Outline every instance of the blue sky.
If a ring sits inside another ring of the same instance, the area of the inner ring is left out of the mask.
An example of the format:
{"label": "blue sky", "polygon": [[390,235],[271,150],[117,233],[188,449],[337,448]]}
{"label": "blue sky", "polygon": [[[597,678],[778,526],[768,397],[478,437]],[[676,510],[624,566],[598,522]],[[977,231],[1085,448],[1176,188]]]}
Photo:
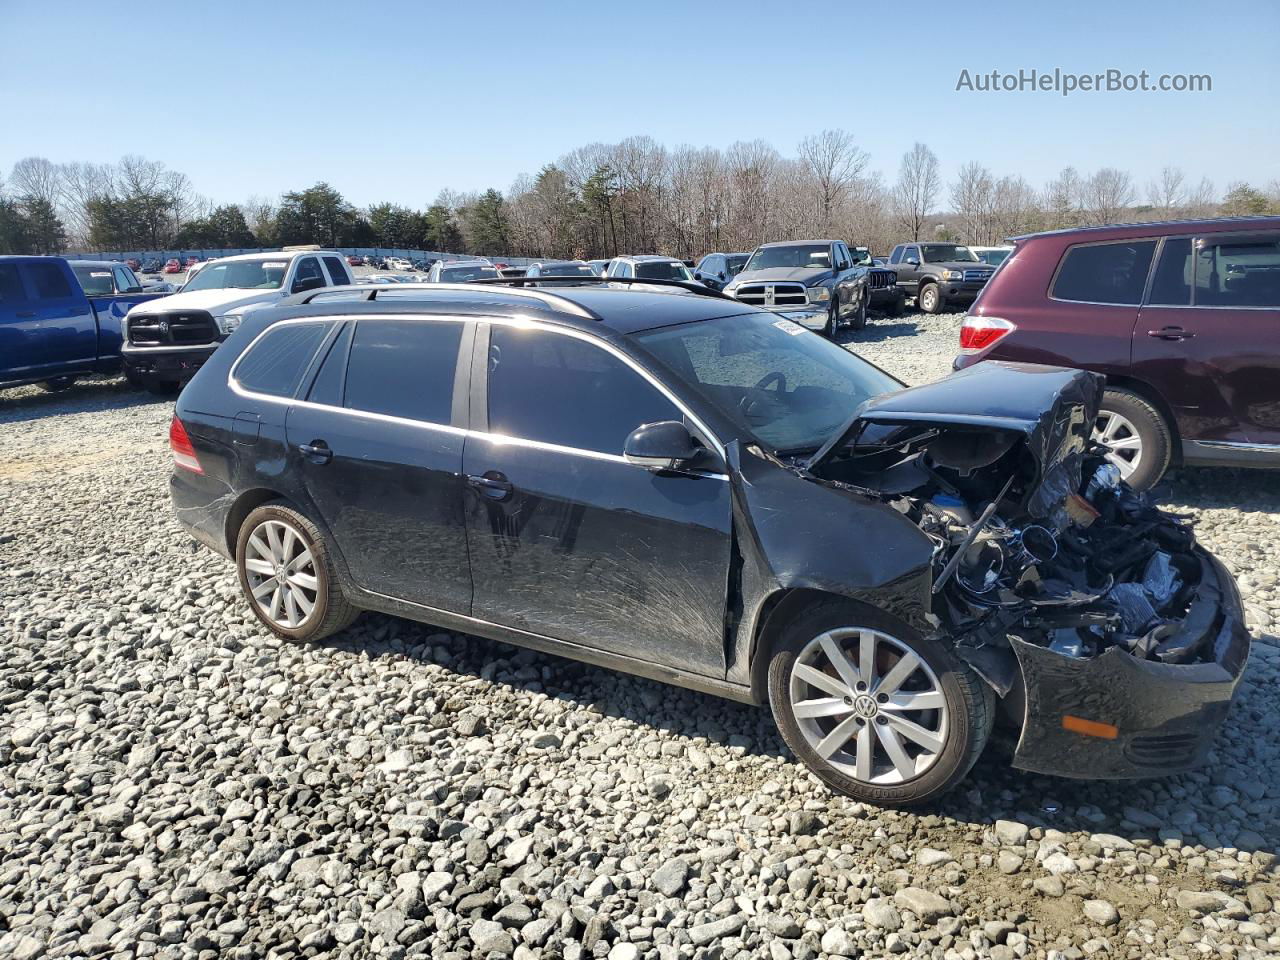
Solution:
{"label": "blue sky", "polygon": [[[358,205],[385,199],[420,207],[442,189],[501,188],[579,145],[645,133],[664,143],[719,146],[760,136],[788,155],[803,136],[834,125],[852,130],[886,179],[893,179],[901,154],[918,138],[935,149],[947,180],[970,158],[1041,185],[1069,163],[1086,172],[1106,164],[1129,170],[1141,185],[1167,163],[1181,166],[1191,179],[1266,181],[1280,177],[1280,56],[1280,2],[1239,0],[1222,9],[1200,3],[1094,1],[1050,5],[711,3],[481,3],[367,4],[325,0],[126,5],[0,0],[0,83],[6,116],[0,132],[0,173],[23,155],[104,162],[135,152],[187,173],[199,191],[218,201],[237,201],[327,180]],[[980,93],[955,90],[960,71],[1055,69],[1081,73],[1107,70],[1211,74],[1211,93]]]}

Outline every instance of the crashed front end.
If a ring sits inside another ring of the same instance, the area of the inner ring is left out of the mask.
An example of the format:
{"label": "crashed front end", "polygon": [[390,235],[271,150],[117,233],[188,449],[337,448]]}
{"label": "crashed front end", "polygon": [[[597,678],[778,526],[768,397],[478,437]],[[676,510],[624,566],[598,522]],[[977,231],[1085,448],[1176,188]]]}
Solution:
{"label": "crashed front end", "polygon": [[1165,775],[1202,763],[1226,715],[1250,650],[1240,600],[1230,574],[1196,540],[1188,522],[1155,507],[1147,495],[1130,490],[1089,437],[1103,389],[1100,376],[1082,371],[988,361],[941,381],[868,401],[849,424],[805,465],[815,479],[845,484],[883,500],[911,519],[933,544],[929,622],[1000,696],[1006,713],[1022,726],[1013,765],[1032,771],[1074,777],[1117,778]]}

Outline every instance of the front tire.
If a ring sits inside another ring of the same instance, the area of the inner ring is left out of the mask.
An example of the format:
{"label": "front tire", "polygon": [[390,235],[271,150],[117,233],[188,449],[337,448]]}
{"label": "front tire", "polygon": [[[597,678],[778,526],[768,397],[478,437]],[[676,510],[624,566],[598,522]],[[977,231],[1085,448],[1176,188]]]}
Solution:
{"label": "front tire", "polygon": [[317,641],[349,626],[359,614],[359,610],[348,602],[341,590],[337,573],[322,533],[304,514],[279,500],[256,508],[244,519],[237,538],[236,563],[241,587],[254,613],[267,628],[288,641],[300,643]]}
{"label": "front tire", "polygon": [[41,388],[47,392],[53,393],[62,392],[68,389],[75,384],[77,377],[73,376],[63,376],[44,381],[40,384]]}
{"label": "front tire", "polygon": [[854,331],[861,331],[865,328],[867,321],[869,293],[865,289],[861,292],[859,302],[853,314],[849,324],[850,328]]}
{"label": "front tire", "polygon": [[1126,389],[1109,387],[1105,391],[1093,432],[1094,439],[1109,446],[1112,450],[1105,458],[1118,467],[1124,480],[1136,490],[1147,490],[1158,482],[1171,462],[1173,445],[1171,429],[1165,419],[1151,403],[1139,394]]}
{"label": "front tire", "polygon": [[945,307],[945,303],[936,283],[928,283],[921,286],[917,297],[917,304],[923,312],[934,315],[942,313]]}
{"label": "front tire", "polygon": [[833,289],[825,325],[822,332],[824,336],[830,339],[834,339],[837,330],[839,326],[839,316],[838,297]]}
{"label": "front tire", "polygon": [[891,302],[885,312],[889,317],[894,318],[901,316],[904,311],[906,298],[904,293],[899,290],[897,294]]}
{"label": "front tire", "polygon": [[831,789],[862,801],[892,808],[925,803],[945,794],[967,775],[988,740],[994,716],[994,698],[989,688],[946,645],[922,636],[903,622],[867,606],[833,598],[808,608],[783,629],[770,662],[768,680],[771,707],[785,743]]}

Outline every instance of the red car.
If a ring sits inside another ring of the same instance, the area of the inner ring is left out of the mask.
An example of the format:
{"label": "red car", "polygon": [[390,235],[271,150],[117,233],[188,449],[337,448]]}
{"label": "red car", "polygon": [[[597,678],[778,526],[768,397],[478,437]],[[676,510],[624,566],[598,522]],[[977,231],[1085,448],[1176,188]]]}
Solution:
{"label": "red car", "polygon": [[167,274],[181,273],[184,269],[182,264],[177,258],[169,258],[164,265],[163,272]]}
{"label": "red car", "polygon": [[1133,487],[1151,487],[1172,464],[1280,467],[1280,216],[1120,225],[1059,231],[1014,238],[1015,247],[970,309],[960,332],[961,353],[952,364],[958,369],[989,359],[1078,367],[1104,374],[1108,384],[1093,436],[1111,447],[1110,459]]}
{"label": "red car", "polygon": [[363,257],[358,255],[349,255],[346,259],[349,266],[362,266],[365,262]]}

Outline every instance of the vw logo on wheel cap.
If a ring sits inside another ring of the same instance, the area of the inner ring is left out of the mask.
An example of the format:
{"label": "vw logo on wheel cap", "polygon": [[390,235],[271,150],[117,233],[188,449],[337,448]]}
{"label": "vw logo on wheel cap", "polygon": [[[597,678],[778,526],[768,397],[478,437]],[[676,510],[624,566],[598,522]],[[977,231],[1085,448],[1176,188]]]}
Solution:
{"label": "vw logo on wheel cap", "polygon": [[876,701],[869,695],[864,694],[855,698],[853,706],[855,714],[864,719],[872,719],[878,712],[878,707]]}

